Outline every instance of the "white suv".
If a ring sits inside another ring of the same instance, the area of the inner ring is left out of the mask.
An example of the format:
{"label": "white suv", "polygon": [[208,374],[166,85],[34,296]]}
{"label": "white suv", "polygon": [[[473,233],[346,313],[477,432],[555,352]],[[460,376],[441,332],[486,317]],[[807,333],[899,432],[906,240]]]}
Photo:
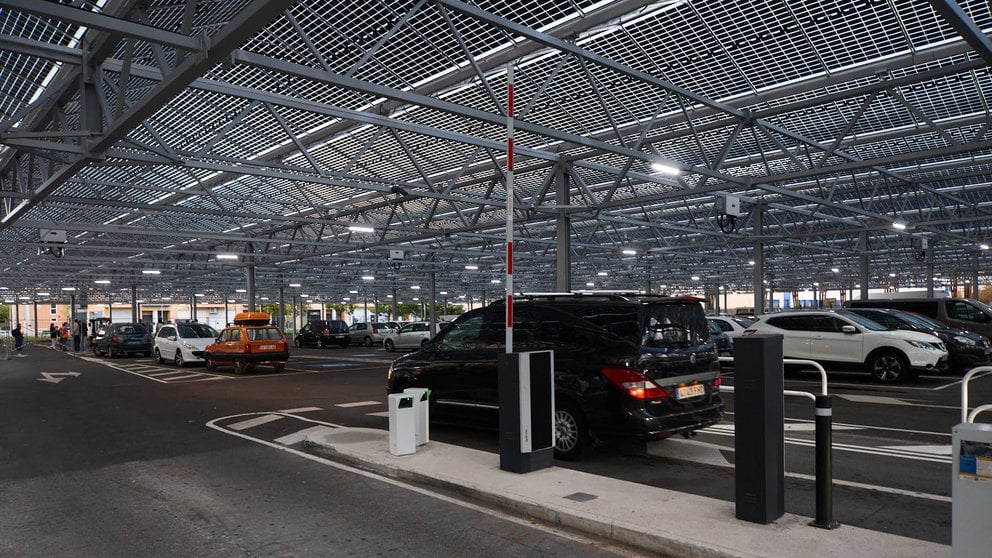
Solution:
{"label": "white suv", "polygon": [[948,366],[948,354],[945,345],[935,336],[914,331],[892,330],[859,315],[842,311],[793,311],[759,316],[744,334],[783,334],[783,353],[786,358],[814,360],[822,364],[843,367],[863,367],[878,382],[891,383],[914,379],[922,372],[944,372]]}

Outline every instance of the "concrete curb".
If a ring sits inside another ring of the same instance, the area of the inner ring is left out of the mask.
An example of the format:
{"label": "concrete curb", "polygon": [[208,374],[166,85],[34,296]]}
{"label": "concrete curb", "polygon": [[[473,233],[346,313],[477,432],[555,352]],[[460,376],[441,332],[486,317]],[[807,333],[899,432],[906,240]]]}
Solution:
{"label": "concrete curb", "polygon": [[[652,553],[694,558],[776,557],[789,558],[804,555],[831,556],[867,555],[905,558],[950,556],[950,547],[843,525],[832,531],[808,527],[809,518],[788,514],[768,526],[736,520],[734,503],[661,489],[556,467],[521,475],[498,469],[498,455],[436,442],[421,447],[415,454],[398,457],[388,453],[388,431],[356,428],[331,430],[312,435],[304,441],[305,451],[361,469],[420,486],[436,488],[511,514],[530,518]],[[592,492],[597,498],[589,502],[578,502],[565,497],[578,492]]]}

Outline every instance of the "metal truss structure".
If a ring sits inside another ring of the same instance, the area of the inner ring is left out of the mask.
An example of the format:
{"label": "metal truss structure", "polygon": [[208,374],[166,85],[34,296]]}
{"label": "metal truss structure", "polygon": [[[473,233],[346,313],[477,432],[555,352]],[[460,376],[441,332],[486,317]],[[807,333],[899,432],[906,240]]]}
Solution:
{"label": "metal truss structure", "polygon": [[[0,296],[11,298],[73,287],[95,299],[126,300],[136,287],[143,298],[230,295],[251,268],[260,294],[298,283],[317,301],[339,302],[353,290],[402,291],[433,277],[448,297],[498,295],[505,269],[507,66],[514,65],[514,286],[522,292],[583,288],[699,292],[703,287],[748,290],[766,283],[774,290],[922,284],[986,277],[992,221],[992,42],[992,12],[987,1],[836,0],[821,2],[651,0],[473,1],[453,0],[0,0]],[[44,233],[66,230],[65,243],[53,244]]]}

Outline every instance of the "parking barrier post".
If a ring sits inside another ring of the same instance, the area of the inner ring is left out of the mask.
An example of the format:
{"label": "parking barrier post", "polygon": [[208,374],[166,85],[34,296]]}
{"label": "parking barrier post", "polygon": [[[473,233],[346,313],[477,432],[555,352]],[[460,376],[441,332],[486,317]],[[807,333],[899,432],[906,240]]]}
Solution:
{"label": "parking barrier post", "polygon": [[821,528],[832,529],[839,527],[839,523],[833,520],[832,515],[832,396],[828,394],[816,395],[815,412],[815,453],[816,517],[809,525]]}

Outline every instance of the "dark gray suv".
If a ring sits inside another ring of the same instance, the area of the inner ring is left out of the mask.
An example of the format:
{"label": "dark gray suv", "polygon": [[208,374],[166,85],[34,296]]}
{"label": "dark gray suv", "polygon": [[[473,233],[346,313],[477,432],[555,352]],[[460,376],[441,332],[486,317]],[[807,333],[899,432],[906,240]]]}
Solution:
{"label": "dark gray suv", "polygon": [[[576,459],[596,440],[618,439],[657,440],[679,433],[686,435],[722,420],[723,403],[719,395],[720,375],[718,356],[700,300],[688,297],[589,295],[516,296],[513,311],[513,340],[515,352],[554,349],[555,376],[555,456],[562,459]],[[461,315],[420,350],[395,360],[388,371],[387,392],[398,393],[409,387],[430,388],[431,418],[448,412],[473,415],[494,424],[498,410],[497,357],[505,351],[505,306],[502,301]]]}

